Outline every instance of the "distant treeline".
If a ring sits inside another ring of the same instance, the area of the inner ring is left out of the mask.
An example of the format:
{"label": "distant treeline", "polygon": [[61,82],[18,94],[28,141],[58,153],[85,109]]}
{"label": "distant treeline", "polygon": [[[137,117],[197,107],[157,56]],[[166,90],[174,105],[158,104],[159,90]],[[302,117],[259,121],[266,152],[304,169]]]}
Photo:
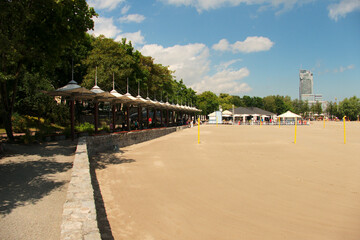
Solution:
{"label": "distant treeline", "polygon": [[339,103],[329,102],[326,109],[322,109],[322,105],[319,101],[311,105],[306,101],[302,101],[297,99],[292,100],[290,96],[284,96],[274,95],[261,98],[262,97],[252,97],[244,95],[243,97],[221,93],[217,96],[214,92],[207,91],[197,95],[197,107],[202,110],[205,115],[207,115],[212,112],[219,109],[219,105],[224,110],[232,109],[232,106],[237,107],[257,107],[277,114],[281,114],[289,110],[305,117],[309,116],[309,113],[318,114],[326,113],[330,117],[343,118],[341,117],[346,116],[351,120],[356,120],[360,114],[360,99],[355,96],[345,99]]}

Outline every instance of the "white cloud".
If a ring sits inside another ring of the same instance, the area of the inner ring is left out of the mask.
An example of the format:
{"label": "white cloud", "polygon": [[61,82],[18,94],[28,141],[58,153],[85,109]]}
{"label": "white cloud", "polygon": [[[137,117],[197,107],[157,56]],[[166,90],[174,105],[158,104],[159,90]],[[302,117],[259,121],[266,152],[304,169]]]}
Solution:
{"label": "white cloud", "polygon": [[276,13],[278,14],[291,9],[296,5],[301,5],[315,0],[159,0],[167,4],[181,6],[181,5],[195,7],[198,12],[206,11],[216,9],[223,7],[232,6],[237,6],[241,4],[252,5],[261,5],[259,9],[278,8],[282,7],[282,9]]}
{"label": "white cloud", "polygon": [[146,56],[152,56],[155,60],[156,63],[160,63],[166,66],[169,66],[169,69],[175,70],[175,75],[178,80],[183,79],[184,83],[188,86],[199,92],[210,90],[216,93],[224,92],[231,93],[237,93],[250,91],[252,89],[245,83],[241,82],[243,78],[247,77],[250,71],[246,68],[242,68],[239,70],[235,70],[227,69],[227,67],[239,60],[235,60],[224,64],[222,69],[213,75],[209,74],[211,67],[210,68],[211,63],[209,59],[210,56],[208,47],[200,43],[194,43],[196,44],[180,45],[176,45],[171,47],[165,48],[163,46],[155,44],[150,45],[146,45],[139,51]]}
{"label": "white cloud", "polygon": [[139,23],[145,20],[145,16],[138,14],[130,14],[119,18],[119,21],[123,23],[127,23],[134,22]]}
{"label": "white cloud", "polygon": [[345,67],[341,66],[337,69],[334,69],[334,73],[341,73],[345,71],[350,70],[355,68],[355,66],[356,65],[352,64],[350,65],[349,65]]}
{"label": "white cloud", "polygon": [[339,18],[344,17],[349,13],[351,12],[360,10],[360,1],[358,0],[342,0],[338,3],[329,5],[328,9],[329,11],[329,17],[334,20],[337,21]]}
{"label": "white cloud", "polygon": [[96,36],[103,35],[108,38],[113,38],[122,31],[116,27],[113,22],[113,19],[111,18],[100,17],[96,17],[92,20],[94,20],[94,30],[89,31],[89,33],[94,35]]}
{"label": "white cloud", "polygon": [[229,42],[225,39],[220,40],[219,43],[213,45],[212,47],[214,50],[223,51],[233,51],[234,53],[238,52],[247,53],[265,51],[269,51],[274,44],[269,38],[263,37],[259,37],[255,36],[253,37],[248,37],[243,41],[238,41],[233,44],[229,44]]}
{"label": "white cloud", "polygon": [[123,15],[127,13],[129,11],[130,7],[131,6],[128,5],[124,6],[121,10],[121,14],[123,14]]}
{"label": "white cloud", "polygon": [[198,81],[210,70],[209,66],[210,62],[208,58],[209,58],[209,50],[204,44],[196,43],[195,44],[181,45],[176,45],[171,47],[165,48],[162,46],[155,44],[149,45],[145,45],[140,51],[143,55],[148,56],[152,56],[155,60],[156,63],[160,63],[166,66],[169,66],[169,69],[174,70],[178,80],[183,79],[187,86],[189,86]]}
{"label": "white cloud", "polygon": [[269,38],[263,37],[247,37],[244,42],[239,41],[235,42],[232,46],[234,52],[238,52],[237,51],[246,53],[264,51],[268,51],[274,44]]}
{"label": "white cloud", "polygon": [[140,29],[139,31],[132,33],[125,33],[121,34],[116,37],[115,41],[121,41],[123,37],[127,39],[127,41],[131,41],[133,46],[137,45],[141,45],[145,44],[145,40],[143,34],[142,36]]}
{"label": "white cloud", "polygon": [[222,63],[216,66],[215,66],[218,71],[220,71],[230,68],[228,67],[236,63],[237,62],[242,61],[242,59],[234,59],[226,62],[224,62]]}
{"label": "white cloud", "polygon": [[96,9],[106,9],[110,11],[115,9],[117,6],[118,5],[126,1],[124,0],[88,0],[88,2],[89,6],[94,7]]}
{"label": "white cloud", "polygon": [[230,45],[228,41],[225,39],[221,39],[219,42],[219,43],[213,45],[212,48],[215,50],[222,51],[226,51],[230,49]]}
{"label": "white cloud", "polygon": [[250,71],[246,68],[242,68],[236,71],[234,71],[225,69],[225,70],[218,72],[212,76],[205,76],[201,81],[194,84],[192,86],[195,90],[200,92],[208,90],[218,94],[221,93],[237,94],[247,92],[251,90],[251,87],[247,83],[241,82],[242,79],[250,75]]}

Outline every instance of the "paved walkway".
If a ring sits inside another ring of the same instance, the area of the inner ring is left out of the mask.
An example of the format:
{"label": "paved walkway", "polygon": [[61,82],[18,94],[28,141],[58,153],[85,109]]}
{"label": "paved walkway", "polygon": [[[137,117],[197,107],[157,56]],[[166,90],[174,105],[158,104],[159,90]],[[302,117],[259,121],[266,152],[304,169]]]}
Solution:
{"label": "paved walkway", "polygon": [[44,239],[60,239],[60,229],[62,218],[63,205],[66,197],[67,188],[71,175],[71,170],[77,142],[67,141],[53,142],[44,144],[28,145],[6,145],[6,155],[0,158],[0,239],[4,240],[9,239],[35,239],[39,240]]}

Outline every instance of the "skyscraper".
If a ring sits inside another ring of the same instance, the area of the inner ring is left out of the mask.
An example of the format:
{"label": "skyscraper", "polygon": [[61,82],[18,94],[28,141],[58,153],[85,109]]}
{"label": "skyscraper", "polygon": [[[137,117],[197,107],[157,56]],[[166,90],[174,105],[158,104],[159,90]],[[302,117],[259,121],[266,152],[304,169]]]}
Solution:
{"label": "skyscraper", "polygon": [[299,76],[300,80],[299,91],[299,99],[302,100],[306,100],[307,96],[312,95],[313,95],[313,73],[312,73],[308,70],[300,70]]}
{"label": "skyscraper", "polygon": [[322,109],[325,110],[327,106],[327,102],[323,101],[322,94],[314,94],[313,87],[313,73],[312,73],[308,70],[300,70],[299,76],[300,80],[299,89],[299,99],[303,101],[307,101],[309,105],[310,106],[317,103],[318,102],[322,104]]}

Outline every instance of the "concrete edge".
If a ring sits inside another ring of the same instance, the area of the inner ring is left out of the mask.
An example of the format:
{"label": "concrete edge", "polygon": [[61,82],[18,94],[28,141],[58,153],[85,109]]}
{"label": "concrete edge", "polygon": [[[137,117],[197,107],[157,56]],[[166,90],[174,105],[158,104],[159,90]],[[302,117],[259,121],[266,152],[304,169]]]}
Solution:
{"label": "concrete edge", "polygon": [[92,183],[91,185],[90,167],[86,141],[85,137],[79,138],[77,148],[75,154],[71,178],[68,188],[66,200],[63,206],[62,222],[61,229],[61,240],[75,240],[81,239],[101,240],[100,232],[98,228],[97,222],[95,202]]}

